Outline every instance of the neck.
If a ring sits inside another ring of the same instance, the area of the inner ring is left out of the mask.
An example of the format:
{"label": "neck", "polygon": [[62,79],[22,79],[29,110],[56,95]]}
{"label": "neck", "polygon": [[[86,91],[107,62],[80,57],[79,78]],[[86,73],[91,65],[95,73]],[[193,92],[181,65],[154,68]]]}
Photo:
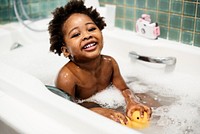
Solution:
{"label": "neck", "polygon": [[79,63],[75,62],[73,62],[81,68],[89,71],[94,71],[100,66],[101,62],[101,55],[96,58],[88,61],[82,62],[77,62]]}

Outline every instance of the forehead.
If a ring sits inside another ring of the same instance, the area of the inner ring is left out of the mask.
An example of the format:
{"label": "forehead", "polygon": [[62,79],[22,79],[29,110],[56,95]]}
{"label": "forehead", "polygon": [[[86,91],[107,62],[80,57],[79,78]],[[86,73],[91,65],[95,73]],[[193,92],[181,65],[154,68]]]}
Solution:
{"label": "forehead", "polygon": [[67,27],[67,29],[72,28],[74,26],[80,26],[82,24],[89,22],[93,22],[91,18],[87,15],[79,13],[75,13],[73,14],[65,21],[64,26],[65,27]]}
{"label": "forehead", "polygon": [[69,16],[69,17],[64,23],[62,29],[63,33],[66,34],[70,31],[76,27],[79,27],[86,24],[86,23],[90,22],[94,23],[91,18],[87,15],[82,13],[73,13],[73,14]]}

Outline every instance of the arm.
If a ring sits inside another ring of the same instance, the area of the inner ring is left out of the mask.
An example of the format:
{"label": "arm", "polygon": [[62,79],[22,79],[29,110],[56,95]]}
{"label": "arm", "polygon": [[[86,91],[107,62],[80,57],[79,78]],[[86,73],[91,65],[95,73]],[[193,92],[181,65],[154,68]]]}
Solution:
{"label": "arm", "polygon": [[135,110],[136,111],[140,111],[140,114],[143,119],[144,115],[144,112],[146,112],[149,120],[150,118],[152,113],[151,108],[147,106],[142,104],[143,103],[140,103],[136,97],[130,89],[125,89],[127,90],[123,90],[122,93],[125,98],[125,101],[127,105],[127,106],[126,110],[127,109],[126,113],[129,118],[131,118],[131,117]]}
{"label": "arm", "polygon": [[122,122],[126,124],[127,122],[127,120],[125,116],[121,113],[115,110],[106,108],[98,107],[93,107],[95,108],[90,108],[91,111],[92,109],[92,111],[97,113],[108,118],[113,120],[114,121],[119,122],[117,123],[122,123]]}
{"label": "arm", "polygon": [[56,80],[56,84],[55,82],[57,88],[58,88],[69,94],[72,98],[75,98],[75,79],[73,75],[69,69],[65,66],[59,71],[61,72],[59,72]]}
{"label": "arm", "polygon": [[112,59],[113,71],[113,78],[112,82],[116,87],[116,88],[120,89],[121,92],[125,99],[126,105],[127,103],[126,113],[129,118],[131,118],[132,115],[134,111],[138,110],[138,112],[139,110],[142,118],[144,116],[144,112],[147,112],[148,118],[150,118],[152,112],[150,107],[148,107],[140,103],[135,96],[132,90],[129,89],[120,73],[119,67],[117,63],[114,59]]}

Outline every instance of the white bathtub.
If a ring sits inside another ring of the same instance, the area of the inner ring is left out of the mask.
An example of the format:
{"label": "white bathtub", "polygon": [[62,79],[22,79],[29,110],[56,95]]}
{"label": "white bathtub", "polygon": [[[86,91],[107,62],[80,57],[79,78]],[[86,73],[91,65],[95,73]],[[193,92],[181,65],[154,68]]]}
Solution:
{"label": "white bathtub", "polygon": [[[125,127],[99,115],[56,95],[46,89],[45,85],[54,85],[54,80],[58,71],[68,60],[61,56],[61,57],[49,52],[49,37],[47,32],[40,33],[30,31],[17,23],[14,23],[0,26],[0,41],[1,39],[0,51],[0,133],[69,133],[79,133],[83,134],[94,133],[127,133],[135,134],[140,132]],[[187,132],[197,132],[194,127],[199,128],[193,125],[195,120],[197,126],[200,122],[200,118],[191,116],[200,114],[200,103],[198,103],[200,99],[200,48],[193,47],[162,39],[154,40],[149,40],[139,36],[132,32],[113,28],[115,29],[104,30],[104,48],[102,53],[115,57],[119,64],[122,73],[127,83],[131,78],[135,78],[152,87],[146,86],[130,85],[138,92],[146,92],[148,88],[163,95],[170,96],[178,96],[182,98],[190,98],[179,102],[184,104],[183,108],[194,105],[195,108],[187,112],[188,108],[176,110],[177,113],[185,112],[190,114],[187,120],[189,123],[182,124],[181,131]],[[164,57],[171,56],[176,57],[177,61],[174,67],[169,70],[168,67],[162,64],[150,63],[131,59],[128,54],[131,50],[146,56]],[[16,41],[23,46],[10,51],[10,48]],[[155,126],[147,129],[141,132],[149,131],[149,133],[155,133]],[[41,26],[47,25],[48,19],[37,23]],[[166,112],[160,116],[178,116],[173,114],[167,115]],[[155,117],[160,111],[163,112],[162,109],[155,110]],[[159,120],[157,123],[166,124]],[[173,112],[173,108],[168,111]],[[172,130],[167,132],[177,132]],[[159,134],[162,130],[156,132]],[[156,127],[164,127],[157,125]],[[174,125],[169,129],[173,129]]]}

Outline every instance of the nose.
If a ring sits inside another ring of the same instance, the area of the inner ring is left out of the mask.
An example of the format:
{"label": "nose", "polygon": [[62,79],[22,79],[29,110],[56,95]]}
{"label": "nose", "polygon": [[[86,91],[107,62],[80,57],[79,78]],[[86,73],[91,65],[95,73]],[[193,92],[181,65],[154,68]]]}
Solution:
{"label": "nose", "polygon": [[83,40],[87,40],[93,37],[92,36],[90,33],[86,32],[83,34]]}

